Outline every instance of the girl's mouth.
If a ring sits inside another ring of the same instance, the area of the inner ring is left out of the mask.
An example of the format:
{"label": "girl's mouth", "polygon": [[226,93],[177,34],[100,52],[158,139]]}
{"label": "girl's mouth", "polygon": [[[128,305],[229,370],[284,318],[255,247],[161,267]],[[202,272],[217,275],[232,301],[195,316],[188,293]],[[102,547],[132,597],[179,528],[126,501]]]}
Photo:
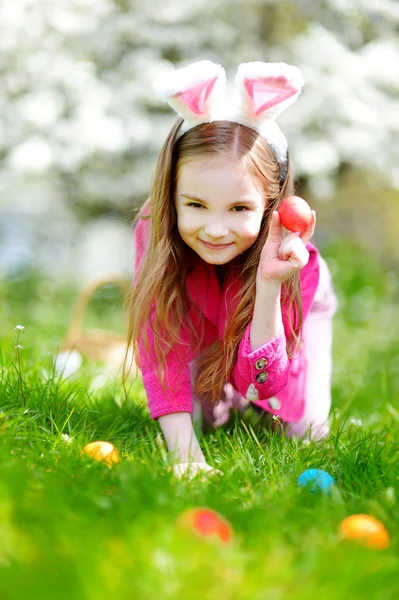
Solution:
{"label": "girl's mouth", "polygon": [[219,245],[220,244],[211,244],[207,243],[202,240],[200,241],[208,248],[214,250],[221,250],[226,248],[232,245],[232,243]]}

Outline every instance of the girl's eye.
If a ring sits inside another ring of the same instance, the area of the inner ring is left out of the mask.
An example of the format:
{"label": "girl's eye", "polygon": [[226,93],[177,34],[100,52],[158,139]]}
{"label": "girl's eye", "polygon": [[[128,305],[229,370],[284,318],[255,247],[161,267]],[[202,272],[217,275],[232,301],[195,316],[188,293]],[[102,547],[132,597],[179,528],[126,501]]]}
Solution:
{"label": "girl's eye", "polygon": [[[192,203],[187,204],[187,206],[192,207],[202,207],[202,205],[198,203],[194,202],[190,202]],[[246,210],[244,211],[248,210],[247,207],[243,206],[235,206],[234,209],[239,208]],[[234,211],[237,212],[244,212],[241,210],[239,211]]]}

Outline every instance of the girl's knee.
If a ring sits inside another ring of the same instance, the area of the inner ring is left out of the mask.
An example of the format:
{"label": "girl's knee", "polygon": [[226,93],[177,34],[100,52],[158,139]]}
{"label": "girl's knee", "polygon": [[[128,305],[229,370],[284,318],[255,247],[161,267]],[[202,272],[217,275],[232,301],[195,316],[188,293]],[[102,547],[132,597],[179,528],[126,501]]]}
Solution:
{"label": "girl's knee", "polygon": [[305,439],[313,441],[319,441],[327,437],[330,431],[328,420],[322,423],[318,423],[310,422],[306,420],[304,420],[297,422],[288,424],[287,433],[287,437],[296,437],[301,439]]}
{"label": "girl's knee", "polygon": [[317,316],[321,318],[332,318],[338,307],[338,301],[334,292],[331,275],[326,261],[319,255],[319,263],[320,271],[319,282],[309,314]]}

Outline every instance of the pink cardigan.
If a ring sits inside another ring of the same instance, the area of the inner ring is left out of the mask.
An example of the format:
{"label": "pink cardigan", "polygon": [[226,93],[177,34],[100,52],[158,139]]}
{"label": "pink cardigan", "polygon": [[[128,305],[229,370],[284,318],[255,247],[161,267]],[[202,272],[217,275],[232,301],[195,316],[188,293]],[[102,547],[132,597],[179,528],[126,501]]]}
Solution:
{"label": "pink cardigan", "polygon": [[[305,401],[305,382],[307,366],[303,350],[294,360],[287,357],[286,342],[289,330],[287,309],[283,303],[282,312],[284,327],[280,334],[255,351],[251,351],[249,339],[251,323],[247,326],[239,346],[238,358],[230,382],[244,397],[285,421],[292,422],[298,421],[303,416]],[[203,337],[200,353],[218,339],[222,339],[225,326],[235,307],[232,299],[241,286],[238,268],[233,266],[227,274],[221,291],[213,265],[207,263],[198,257],[198,262],[188,276],[186,282],[188,295],[191,300],[188,313],[200,331],[203,326]],[[155,419],[166,414],[185,411],[192,413],[192,391],[190,377],[190,362],[195,359],[187,332],[181,327],[181,346],[167,353],[165,374],[166,394],[162,393],[157,362],[153,350],[149,360],[145,354],[143,342],[139,339],[139,356],[137,361],[142,373],[151,417]],[[307,318],[319,281],[319,269],[318,250],[309,242],[307,248],[310,254],[309,262],[300,272],[303,313],[303,320]],[[136,252],[134,284],[135,285],[149,241],[151,220],[139,219],[135,231],[135,248]],[[153,334],[147,324],[147,334],[151,346],[153,342]],[[200,314],[206,316],[201,326]]]}

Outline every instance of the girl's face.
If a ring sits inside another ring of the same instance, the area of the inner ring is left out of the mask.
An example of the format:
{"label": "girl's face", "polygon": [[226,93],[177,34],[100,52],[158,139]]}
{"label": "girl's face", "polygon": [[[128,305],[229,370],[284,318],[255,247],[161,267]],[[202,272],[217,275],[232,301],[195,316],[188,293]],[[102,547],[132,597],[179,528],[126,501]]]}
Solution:
{"label": "girl's face", "polygon": [[249,248],[257,238],[266,204],[265,196],[260,184],[240,160],[221,157],[208,156],[192,160],[182,165],[179,169],[175,200],[177,215],[178,229],[183,241],[208,263],[216,265],[226,264]]}

